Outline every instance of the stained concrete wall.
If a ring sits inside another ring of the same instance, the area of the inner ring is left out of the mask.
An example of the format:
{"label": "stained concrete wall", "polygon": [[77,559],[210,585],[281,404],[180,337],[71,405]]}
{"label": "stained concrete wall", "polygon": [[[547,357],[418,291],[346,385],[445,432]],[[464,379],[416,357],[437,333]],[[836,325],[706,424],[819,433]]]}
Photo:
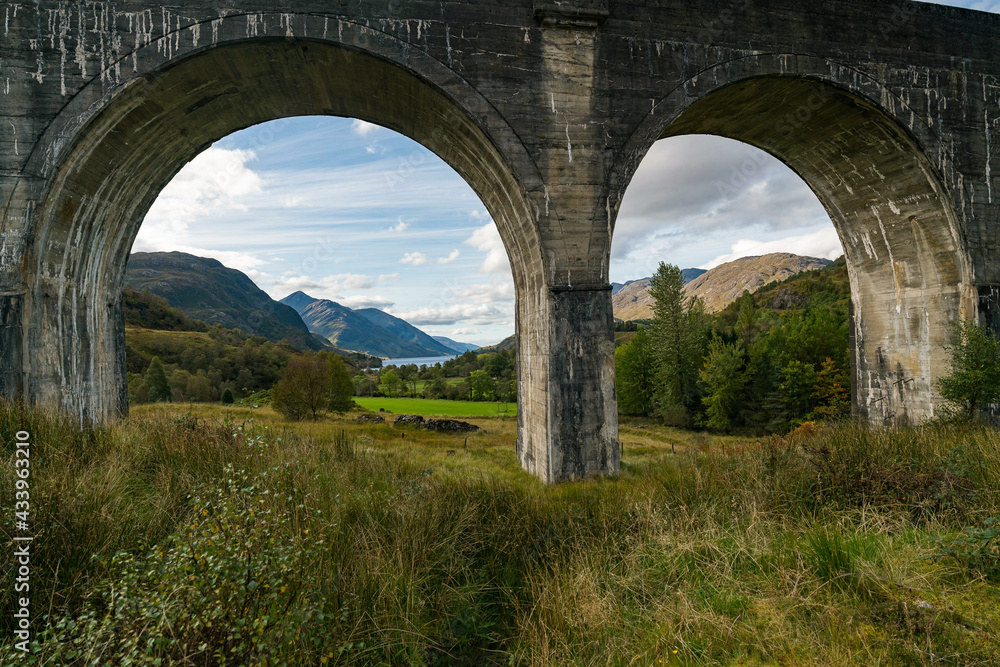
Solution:
{"label": "stained concrete wall", "polygon": [[591,0],[572,2],[318,2],[290,0],[277,9],[265,2],[37,2],[4,4],[0,64],[0,392],[92,420],[111,419],[125,410],[119,292],[127,256],[138,226],[158,192],[187,160],[225,134],[258,122],[299,114],[351,115],[401,131],[435,151],[472,185],[494,217],[511,259],[517,296],[519,399],[518,453],[524,467],[548,482],[618,471],[608,260],[618,206],[635,169],[653,142],[664,136],[701,132],[728,136],[770,151],[803,176],[829,211],[847,250],[856,315],[853,342],[855,401],[858,411],[877,422],[931,417],[940,405],[933,383],[943,373],[948,326],[960,317],[980,314],[1000,331],[995,193],[1000,37],[1000,17],[909,1],[672,0],[644,3]]}

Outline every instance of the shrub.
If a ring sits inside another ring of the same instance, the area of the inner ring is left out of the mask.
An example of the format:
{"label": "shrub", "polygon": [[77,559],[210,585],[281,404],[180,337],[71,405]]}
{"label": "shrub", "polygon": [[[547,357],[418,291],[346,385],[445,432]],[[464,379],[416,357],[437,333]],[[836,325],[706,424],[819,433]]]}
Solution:
{"label": "shrub", "polygon": [[319,557],[322,541],[310,539],[298,526],[305,505],[294,505],[268,488],[284,471],[280,465],[259,476],[228,466],[222,479],[191,500],[192,517],[164,543],[138,555],[120,553],[111,562],[112,577],[100,586],[79,616],[59,618],[41,639],[40,653],[56,660],[86,664],[284,664],[283,654],[299,648],[311,622],[323,620],[320,603],[310,598],[310,587],[303,576],[305,564]]}

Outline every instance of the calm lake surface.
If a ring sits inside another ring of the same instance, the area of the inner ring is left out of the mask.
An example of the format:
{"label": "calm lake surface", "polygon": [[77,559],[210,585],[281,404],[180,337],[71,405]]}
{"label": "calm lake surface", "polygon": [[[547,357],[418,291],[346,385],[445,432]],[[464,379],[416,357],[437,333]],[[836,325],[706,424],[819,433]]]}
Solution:
{"label": "calm lake surface", "polygon": [[391,365],[402,366],[411,364],[415,364],[418,368],[423,365],[432,366],[438,363],[443,363],[460,355],[456,355],[429,357],[402,358],[383,360],[383,368]]}

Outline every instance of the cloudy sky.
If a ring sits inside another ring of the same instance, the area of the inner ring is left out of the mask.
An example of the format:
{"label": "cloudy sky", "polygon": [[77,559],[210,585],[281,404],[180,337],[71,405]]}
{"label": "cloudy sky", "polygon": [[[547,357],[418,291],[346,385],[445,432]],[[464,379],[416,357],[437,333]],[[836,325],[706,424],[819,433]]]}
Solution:
{"label": "cloudy sky", "polygon": [[[309,117],[270,122],[230,135],[199,155],[163,190],[140,229],[133,251],[182,251],[215,258],[248,274],[276,300],[298,290],[352,307],[379,307],[433,334],[479,344],[492,344],[514,332],[514,295],[507,259],[494,224],[479,199],[458,175],[425,148],[389,130],[352,119]],[[685,267],[709,268],[739,257],[781,251],[833,259],[841,253],[841,246],[827,214],[807,186],[779,161],[742,143],[714,137],[688,136],[659,141],[644,159],[627,192],[616,227],[610,270],[611,281],[621,282],[650,275],[661,260]],[[1000,12],[1000,0],[952,0],[943,4]]]}

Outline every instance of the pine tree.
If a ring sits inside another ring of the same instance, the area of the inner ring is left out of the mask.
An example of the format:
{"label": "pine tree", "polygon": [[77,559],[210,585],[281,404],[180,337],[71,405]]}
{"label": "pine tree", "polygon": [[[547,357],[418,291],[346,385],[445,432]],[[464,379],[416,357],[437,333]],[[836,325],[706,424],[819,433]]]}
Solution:
{"label": "pine tree", "polygon": [[158,356],[154,356],[151,361],[147,369],[145,378],[149,401],[153,402],[170,401],[172,397],[172,391],[166,376],[162,362]]}
{"label": "pine tree", "polygon": [[616,368],[616,389],[619,410],[622,414],[646,416],[652,413],[653,403],[654,374],[652,353],[649,335],[644,327],[640,327],[637,333],[630,342],[617,348],[615,352]]}
{"label": "pine tree", "polygon": [[708,355],[700,376],[706,387],[706,394],[702,400],[706,407],[707,425],[711,428],[727,430],[733,426],[733,421],[738,412],[749,377],[746,367],[746,356],[741,342],[726,343],[716,335],[710,342]]}
{"label": "pine tree", "polygon": [[654,300],[653,310],[654,316],[651,328],[652,346],[656,379],[654,394],[655,409],[666,423],[677,425],[688,425],[691,420],[691,409],[697,405],[699,399],[697,384],[700,361],[700,346],[704,328],[704,311],[700,300],[690,300],[687,304],[683,292],[683,279],[679,267],[661,262],[651,282],[650,293]]}

